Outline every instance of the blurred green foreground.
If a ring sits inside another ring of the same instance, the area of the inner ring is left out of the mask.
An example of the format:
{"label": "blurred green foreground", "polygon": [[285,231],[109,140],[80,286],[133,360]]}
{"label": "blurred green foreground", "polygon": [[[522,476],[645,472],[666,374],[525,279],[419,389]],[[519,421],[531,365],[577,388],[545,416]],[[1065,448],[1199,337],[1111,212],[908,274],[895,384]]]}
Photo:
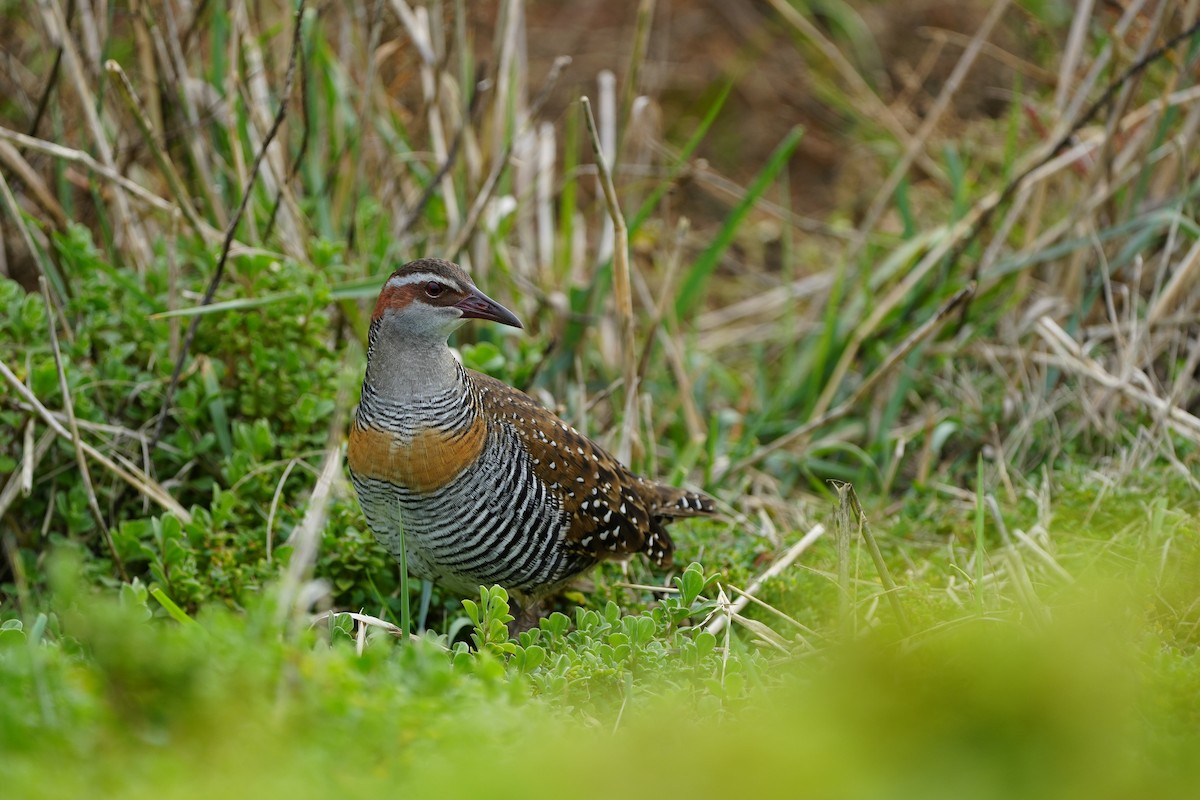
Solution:
{"label": "blurred green foreground", "polygon": [[[703,675],[640,667],[635,653],[616,670],[582,654],[618,642],[620,634],[596,632],[593,641],[550,657],[565,680],[540,684],[493,648],[450,655],[433,640],[402,644],[373,629],[360,656],[352,634],[278,620],[271,598],[242,616],[218,610],[183,624],[168,619],[138,586],[100,597],[70,577],[71,563],[60,559],[52,616],[29,614],[0,635],[0,744],[5,797],[621,797],[1195,797],[1200,771],[1200,668],[1197,662],[1200,555],[1194,520],[1179,516],[1155,534],[1173,557],[1160,561],[1147,530],[1134,525],[1101,542],[1080,535],[1077,551],[1094,561],[1084,577],[1056,591],[1044,619],[967,610],[928,620],[906,638],[882,626],[847,645],[833,643],[804,657],[762,658],[733,636],[728,660],[716,655]],[[920,602],[920,586],[911,586],[906,602]]]}

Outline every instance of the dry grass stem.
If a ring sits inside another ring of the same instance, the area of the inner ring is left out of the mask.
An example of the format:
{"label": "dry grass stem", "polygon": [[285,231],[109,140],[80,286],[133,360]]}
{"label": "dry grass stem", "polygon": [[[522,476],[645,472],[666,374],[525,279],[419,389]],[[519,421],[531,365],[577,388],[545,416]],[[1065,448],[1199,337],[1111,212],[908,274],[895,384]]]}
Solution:
{"label": "dry grass stem", "polygon": [[186,523],[191,521],[191,514],[185,509],[159,484],[136,467],[123,467],[81,439],[73,436],[20,380],[16,375],[4,362],[0,360],[0,377],[4,378],[10,386],[43,420],[55,433],[73,444],[77,441],[79,446],[86,455],[112,472],[139,492]]}
{"label": "dry grass stem", "polygon": [[[9,480],[16,481],[22,495],[27,497],[32,492],[33,482],[33,474],[36,464],[45,453],[38,454],[37,449],[34,445],[35,419],[29,418],[24,427],[21,467],[18,477],[15,473]],[[42,441],[47,443],[53,439],[53,432],[47,431],[42,437]],[[0,518],[4,511],[0,510]]]}
{"label": "dry grass stem", "polygon": [[[176,205],[143,187],[115,170],[97,161],[85,152],[34,137],[0,126],[0,139],[8,141],[24,149],[32,150],[65,162],[77,164],[125,191],[130,196],[159,211],[172,215],[182,213]],[[204,223],[202,229],[206,241],[213,243],[221,241],[223,233]],[[246,245],[238,243],[237,250],[249,250]]]}
{"label": "dry grass stem", "polygon": [[[91,92],[78,52],[71,37],[60,2],[56,0],[43,0],[39,4],[46,29],[53,44],[60,48],[67,71],[78,98],[79,106],[101,161],[111,172],[117,172],[113,152],[97,110],[101,106]],[[130,260],[135,269],[141,273],[150,262],[153,254],[144,233],[136,224],[125,194],[119,191],[114,193],[114,213],[117,221],[118,239],[127,243]]]}
{"label": "dry grass stem", "polygon": [[1055,105],[1060,113],[1060,118],[1066,118],[1065,114],[1070,90],[1074,83],[1074,78],[1077,73],[1087,40],[1087,35],[1093,18],[1092,11],[1094,0],[1079,0],[1074,13],[1063,54],[1059,66],[1055,97]]}
{"label": "dry grass stem", "polygon": [[244,89],[248,96],[246,106],[253,124],[246,126],[246,132],[255,156],[250,172],[242,183],[244,190],[242,201],[227,229],[235,229],[244,220],[254,240],[258,240],[256,214],[245,215],[244,208],[260,179],[264,190],[281,201],[273,220],[279,231],[277,238],[283,250],[292,257],[302,261],[307,255],[304,243],[309,239],[303,221],[306,217],[287,181],[288,171],[283,146],[278,135],[291,103],[297,70],[301,56],[303,23],[307,0],[301,0],[292,18],[293,30],[283,87],[280,91],[278,110],[272,111],[273,101],[258,32],[250,26],[244,0],[235,3],[233,22],[246,64]]}
{"label": "dry grass stem", "polygon": [[844,482],[833,482],[833,486],[839,498],[834,513],[834,522],[838,596],[838,619],[844,634],[852,634],[855,619],[852,613],[854,599],[851,589],[851,543],[854,538],[854,526],[851,516],[851,504],[847,496],[852,489],[852,485]]}
{"label": "dry grass stem", "polygon": [[[306,0],[300,0],[294,15],[292,43],[284,85],[278,110],[261,146],[257,152],[251,172],[244,185],[240,204],[227,228],[215,269],[200,305],[205,306],[211,303],[224,275],[237,227],[244,216],[250,200],[255,183],[269,148],[273,142],[287,114],[301,45],[302,24]],[[167,385],[154,434],[151,441],[151,447],[161,439],[170,412],[174,394],[181,377],[184,363],[189,353],[202,317],[194,316],[190,323],[180,351],[175,360],[171,377]],[[289,240],[295,237],[284,236]]]}
{"label": "dry grass stem", "polygon": [[66,227],[68,221],[66,213],[42,178],[9,141],[0,141],[0,161],[11,170],[26,188],[37,205],[51,217],[50,223],[56,229],[60,230]]}
{"label": "dry grass stem", "polygon": [[74,447],[76,460],[89,509],[107,545],[118,573],[123,580],[128,581],[128,576],[123,563],[117,551],[109,529],[99,505],[83,449],[83,444],[75,417],[71,389],[67,378],[59,344],[55,321],[56,312],[52,302],[45,276],[40,276],[39,283],[45,305],[49,338],[54,359],[67,420],[70,439]]}
{"label": "dry grass stem", "polygon": [[[771,612],[792,625],[805,634],[815,637],[821,636],[818,632],[800,622],[778,608],[766,602],[754,595],[749,594],[735,585],[726,584],[727,588],[740,597],[746,597],[752,603]],[[797,635],[801,642],[810,649],[816,650],[815,646],[804,635]]]}
{"label": "dry grass stem", "polygon": [[[814,407],[814,416],[820,416],[828,409],[837,391],[858,354],[863,343],[870,336],[895,308],[910,297],[918,284],[936,267],[943,264],[943,260],[954,244],[961,242],[987,210],[993,208],[999,197],[993,194],[987,196],[939,237],[936,243],[914,267],[882,298],[877,302],[868,318],[857,326]],[[954,301],[957,306],[972,295],[960,299],[956,294]],[[940,312],[934,319],[942,320]],[[974,284],[969,287],[973,295]]]}
{"label": "dry grass stem", "polygon": [[839,489],[839,502],[847,505],[856,519],[858,534],[866,544],[869,553],[875,566],[886,596],[892,608],[902,635],[907,636],[910,627],[899,597],[899,588],[893,579],[880,550],[879,546],[852,485],[843,484],[849,488],[844,492]]}
{"label": "dry grass stem", "polygon": [[[401,0],[392,0],[392,5],[402,23],[405,27],[420,57],[420,80],[425,103],[425,112],[435,159],[440,163],[449,163],[451,151],[445,131],[441,107],[442,94],[435,43],[428,10],[422,6],[414,10]],[[448,170],[440,175],[441,196],[446,210],[450,231],[459,228],[461,217],[453,179]]]}
{"label": "dry grass stem", "polygon": [[815,542],[827,531],[820,523],[813,527],[766,570],[751,582],[735,601],[729,604],[727,612],[715,616],[706,629],[714,635],[719,634],[726,625],[730,616],[740,613],[751,601],[750,597],[756,595],[766,583],[786,570]]}
{"label": "dry grass stem", "polygon": [[[656,0],[639,0],[634,28],[633,45],[631,52],[629,66],[626,72],[621,92],[620,113],[619,121],[622,125],[623,132],[628,135],[632,128],[632,112],[649,46],[651,30],[656,8]],[[612,169],[617,170],[622,148],[617,147],[610,153],[612,160]]]}
{"label": "dry grass stem", "polygon": [[1200,446],[1200,419],[1167,400],[1112,374],[1093,358],[1084,354],[1079,345],[1051,318],[1044,316],[1038,320],[1035,330],[1059,358],[1059,364],[1074,373],[1090,379],[1109,389],[1114,389],[1139,403],[1165,421],[1180,435]]}
{"label": "dry grass stem", "polygon": [[[19,231],[24,244],[37,267],[40,274],[44,276],[47,271],[41,255],[41,249],[37,247],[32,233],[27,223],[20,207],[9,185],[1,170],[0,173],[0,200]],[[3,242],[0,240],[0,249],[3,249]]]}
{"label": "dry grass stem", "polygon": [[[1055,86],[1060,79],[1057,75],[989,41],[983,41],[981,55],[985,55],[1040,84],[1047,86]],[[930,37],[934,42],[948,42],[964,49],[976,41],[976,37],[943,28],[921,27],[917,33]]]}
{"label": "dry grass stem", "polygon": [[534,123],[563,70],[571,61],[569,57],[560,57],[555,60],[539,93],[530,106],[530,111],[524,127],[513,135],[501,154],[492,164],[492,168],[483,184],[479,189],[466,217],[445,247],[446,257],[455,261],[464,250],[473,235],[503,173],[508,168],[512,153],[513,143],[526,133],[526,128]]}
{"label": "dry grass stem", "polygon": [[[332,623],[333,619],[340,616],[348,617],[360,625],[359,629],[360,633],[370,627],[378,628],[398,639],[406,638],[405,632],[399,627],[378,617],[359,612],[344,612],[328,611],[314,616],[309,624],[311,628],[323,622]],[[421,638],[420,634],[410,633],[406,636],[413,638]],[[443,650],[449,650],[443,645],[439,645]],[[362,655],[361,648],[357,654]]]}
{"label": "dry grass stem", "polygon": [[35,444],[32,443],[33,419],[26,426],[26,436],[21,469],[11,474],[0,493],[0,518],[1,520],[18,495],[28,496],[33,487],[33,472],[44,457],[55,437],[55,432],[50,430],[45,431]]}
{"label": "dry grass stem", "polygon": [[265,553],[267,562],[271,564],[273,557],[273,534],[274,522],[282,492],[289,476],[299,460],[298,458],[291,458],[277,484],[270,503],[266,527],[266,536]]}
{"label": "dry grass stem", "polygon": [[104,66],[108,74],[114,77],[121,96],[137,124],[143,139],[148,145],[157,165],[163,174],[179,209],[198,237],[203,238],[203,223],[192,203],[184,186],[183,181],[155,132],[144,107],[127,75],[117,62],[109,59]]}
{"label": "dry grass stem", "polygon": [[1200,285],[1200,239],[1198,239],[1175,269],[1173,274],[1156,299],[1146,317],[1145,325],[1153,326],[1160,322],[1170,313],[1187,313],[1193,311],[1193,308],[1182,307],[1189,294],[1196,295],[1196,286]]}
{"label": "dry grass stem", "polygon": [[[1078,110],[1088,95],[1088,91],[1107,62],[1112,46],[1111,39],[1093,65],[1064,117],[1072,121],[1066,131],[1043,147],[1040,155],[1006,184],[997,197],[991,195],[975,207],[981,213],[975,215],[970,232],[960,239],[949,258],[950,266],[956,265],[971,244],[975,242],[989,225],[996,209],[1008,203],[1025,183],[1062,155],[1074,142],[1076,137],[1101,111],[1109,106],[1128,83],[1136,79],[1152,64],[1170,54],[1200,30],[1199,20],[1134,63],[1108,85],[1102,94],[1082,112]],[[1043,244],[1035,242],[1025,249],[1034,253],[1048,246],[1045,240],[1054,241],[1063,232],[1072,228],[1075,221],[1108,199],[1110,189],[1085,195],[1089,201],[1070,206],[1070,220],[1050,237],[1042,236]],[[1142,4],[1134,3],[1126,10],[1118,24],[1115,39],[1123,35],[1122,26],[1136,18],[1136,8]],[[1149,169],[1149,164],[1139,163],[1124,171],[1126,180]],[[972,270],[972,279],[978,278],[982,264],[976,264]],[[1111,175],[1106,182],[1112,186],[1119,185],[1121,181]],[[964,310],[964,319],[968,311],[968,305]]]}
{"label": "dry grass stem", "polygon": [[628,230],[620,206],[589,99],[583,96],[582,104],[608,213],[613,225],[615,238],[612,263],[614,296],[621,335],[624,390],[624,403],[623,422],[616,452],[617,457],[625,463],[630,463],[632,450],[641,430],[637,400],[638,389],[637,354],[635,336],[628,245]]}
{"label": "dry grass stem", "polygon": [[764,623],[744,616],[730,610],[727,619],[740,625],[764,643],[783,654],[791,654],[790,643],[783,637]]}
{"label": "dry grass stem", "polygon": [[307,577],[316,561],[322,535],[328,516],[328,509],[334,483],[342,475],[341,443],[327,449],[322,467],[310,497],[307,509],[301,522],[293,531],[288,540],[293,549],[287,568],[281,580],[278,613],[280,622],[290,616],[294,617],[306,611],[311,604],[310,593],[304,591]]}

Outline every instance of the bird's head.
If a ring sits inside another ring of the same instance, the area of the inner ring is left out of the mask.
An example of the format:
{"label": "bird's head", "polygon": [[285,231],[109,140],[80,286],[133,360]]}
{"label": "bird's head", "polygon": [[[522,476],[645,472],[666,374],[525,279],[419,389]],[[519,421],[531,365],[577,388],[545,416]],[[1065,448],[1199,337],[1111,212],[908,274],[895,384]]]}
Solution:
{"label": "bird's head", "polygon": [[383,285],[371,321],[392,332],[416,339],[438,339],[443,341],[468,318],[484,319],[519,328],[524,327],[513,313],[481,292],[462,268],[450,262],[437,259],[420,259],[408,263],[396,270]]}

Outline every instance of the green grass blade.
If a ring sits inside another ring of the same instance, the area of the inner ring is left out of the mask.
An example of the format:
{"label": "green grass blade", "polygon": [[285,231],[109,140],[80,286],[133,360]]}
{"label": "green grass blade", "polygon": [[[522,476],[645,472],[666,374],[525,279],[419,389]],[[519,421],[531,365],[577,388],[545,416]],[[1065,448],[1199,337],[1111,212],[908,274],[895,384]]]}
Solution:
{"label": "green grass blade", "polygon": [[629,221],[628,226],[630,233],[636,232],[649,217],[663,197],[674,184],[676,178],[685,165],[689,163],[693,154],[703,140],[722,109],[735,83],[731,79],[723,85],[698,126],[679,153],[666,178],[657,185]]}
{"label": "green grass blade", "polygon": [[[247,310],[311,297],[311,290],[298,291],[269,294],[251,298],[242,298],[214,303],[204,306],[197,306],[172,310],[151,315],[151,319],[164,319],[174,317],[188,317]],[[373,298],[378,295],[382,279],[373,277],[365,279],[347,282],[330,288],[330,298],[335,301]]]}
{"label": "green grass blade", "polygon": [[151,586],[149,590],[150,595],[164,608],[171,617],[182,625],[194,627],[200,630],[200,625],[168,597],[165,592],[158,586]]}
{"label": "green grass blade", "polygon": [[200,358],[200,369],[213,428],[219,447],[227,459],[233,455],[233,446],[228,411],[221,392],[221,387],[211,360],[205,356]]}
{"label": "green grass blade", "polygon": [[675,305],[676,314],[681,318],[687,315],[701,300],[704,289],[720,258],[732,242],[738,230],[754,204],[774,181],[779,172],[784,168],[803,135],[803,127],[797,126],[790,130],[771,155],[766,165],[752,183],[746,193],[727,218],[713,241],[692,266],[684,278]]}

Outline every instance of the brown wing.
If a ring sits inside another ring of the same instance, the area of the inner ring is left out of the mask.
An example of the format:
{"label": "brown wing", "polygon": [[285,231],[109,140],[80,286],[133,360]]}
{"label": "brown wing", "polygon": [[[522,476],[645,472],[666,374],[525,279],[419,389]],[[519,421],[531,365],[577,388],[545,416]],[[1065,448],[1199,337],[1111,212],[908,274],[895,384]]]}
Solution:
{"label": "brown wing", "polygon": [[600,559],[620,558],[642,551],[659,566],[670,565],[674,546],[664,527],[666,519],[712,512],[712,502],[704,496],[656,484],[634,475],[612,455],[525,394],[485,375],[471,372],[485,409],[500,423],[514,428],[531,458],[534,471],[557,497],[572,520],[566,535],[570,546]]}

